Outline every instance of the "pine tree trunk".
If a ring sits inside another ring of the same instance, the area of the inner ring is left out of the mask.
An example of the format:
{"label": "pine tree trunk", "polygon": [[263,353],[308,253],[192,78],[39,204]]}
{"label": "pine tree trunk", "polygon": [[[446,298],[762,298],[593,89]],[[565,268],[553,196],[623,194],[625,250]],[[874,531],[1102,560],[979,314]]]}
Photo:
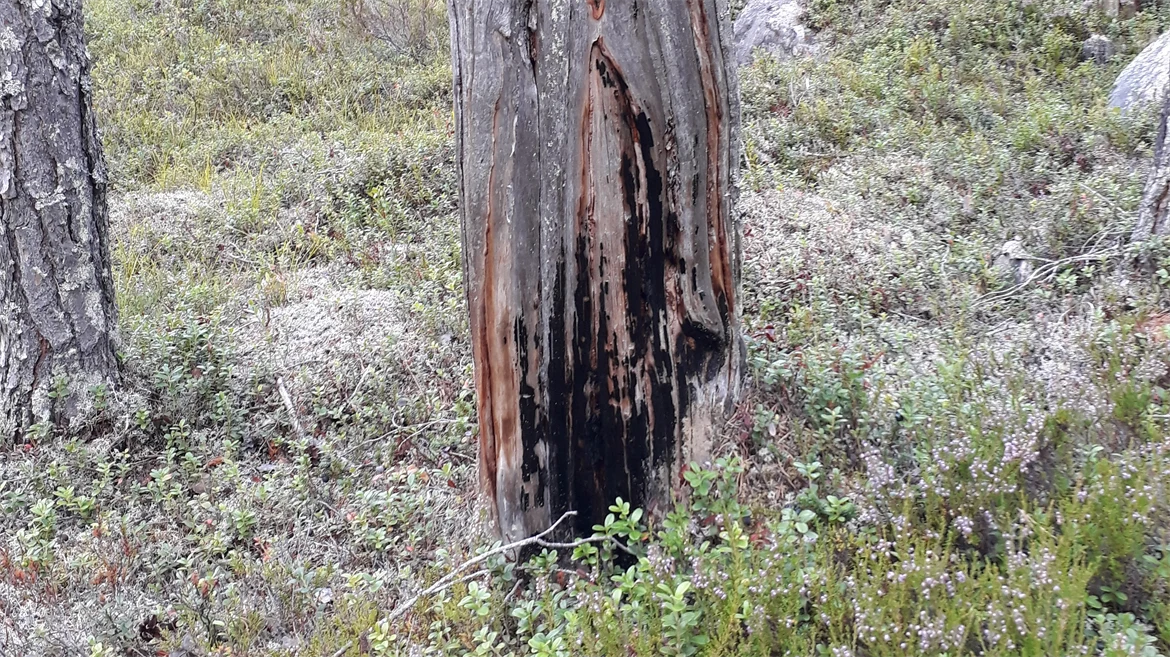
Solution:
{"label": "pine tree trunk", "polygon": [[668,510],[686,462],[705,459],[713,436],[737,399],[743,357],[738,315],[739,241],[734,205],[739,148],[739,100],[729,43],[730,19],[726,0],[450,0],[465,264],[479,399],[481,481],[504,539],[519,539],[543,530],[568,510],[578,511],[575,532],[588,533],[618,496],[655,514]]}
{"label": "pine tree trunk", "polygon": [[4,308],[0,337],[0,440],[20,438],[32,423],[50,420],[68,425],[86,414],[91,389],[117,380],[118,368],[112,336],[115,320],[114,295],[109,256],[106,196],[106,171],[94,119],[88,55],[84,42],[81,0],[0,0],[0,241],[0,257],[7,265],[0,276],[0,301]]}
{"label": "pine tree trunk", "polygon": [[1150,172],[1141,204],[1139,208],[1138,222],[1133,235],[1133,241],[1143,241],[1154,235],[1160,236],[1170,234],[1170,192],[1170,143],[1168,143],[1168,120],[1170,120],[1170,95],[1166,96],[1160,116],[1159,126],[1155,143],[1155,152],[1153,166]]}

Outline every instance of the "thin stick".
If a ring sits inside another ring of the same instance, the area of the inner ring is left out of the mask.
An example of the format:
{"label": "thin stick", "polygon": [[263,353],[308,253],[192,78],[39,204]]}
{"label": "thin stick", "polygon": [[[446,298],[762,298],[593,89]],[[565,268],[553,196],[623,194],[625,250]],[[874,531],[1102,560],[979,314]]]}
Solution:
{"label": "thin stick", "polygon": [[361,450],[384,441],[394,436],[399,432],[407,432],[407,438],[413,438],[424,432],[427,429],[434,426],[454,424],[460,421],[459,419],[441,419],[404,427],[395,425],[392,431],[350,447],[345,450],[343,454],[348,455],[355,451]]}
{"label": "thin stick", "polygon": [[557,543],[545,541],[544,537],[555,531],[560,524],[570,517],[577,516],[577,511],[568,511],[560,519],[546,530],[535,536],[490,550],[460,565],[433,585],[416,596],[408,600],[386,616],[386,620],[394,620],[402,616],[421,599],[446,589],[462,580],[454,579],[459,573],[496,555],[530,546],[537,546],[549,549],[573,549],[590,543],[612,541],[615,546],[628,553],[632,554],[631,550],[612,537],[606,536],[595,536],[568,543]]}
{"label": "thin stick", "polygon": [[463,563],[433,585],[408,601],[400,605],[387,616],[387,620],[393,620],[404,614],[421,599],[442,590],[447,586],[454,583],[455,576],[473,566],[480,564],[494,556],[510,551],[537,544],[554,531],[568,518],[577,515],[577,511],[569,511],[546,530],[533,537],[495,548]]}
{"label": "thin stick", "polygon": [[[472,581],[486,575],[490,574],[490,570],[484,569],[450,582],[445,588],[449,588],[458,584]],[[345,644],[334,653],[331,657],[340,657],[353,646],[353,642],[351,641]],[[421,594],[407,603],[413,605],[423,597]],[[386,620],[390,620],[393,616],[386,616]],[[437,589],[435,593],[440,592]],[[519,581],[516,585],[519,586]]]}
{"label": "thin stick", "polygon": [[365,368],[357,384],[347,400],[346,405],[350,407],[356,414],[360,410],[354,405],[354,401],[361,389],[367,377],[374,367],[372,365]]}
{"label": "thin stick", "polygon": [[1083,183],[1078,183],[1078,186],[1094,195],[1112,209],[1116,214],[1124,216],[1132,215],[1132,213],[1123,210],[1111,200],[1087,185]]}
{"label": "thin stick", "polygon": [[291,397],[287,389],[284,384],[283,377],[277,377],[277,386],[279,393],[288,413],[295,432],[301,440],[305,440],[307,436],[303,427],[300,422]]}
{"label": "thin stick", "polygon": [[976,308],[988,303],[1006,300],[1026,288],[1034,282],[1042,278],[1051,279],[1063,266],[1080,262],[1103,261],[1121,255],[1119,250],[1112,249],[1104,251],[1080,255],[1050,262],[1037,268],[1029,278],[1021,283],[1008,289],[987,294],[976,301],[975,306]]}
{"label": "thin stick", "polygon": [[[569,511],[543,532],[532,537],[494,548],[469,560],[458,566],[434,584],[401,604],[385,616],[384,620],[391,622],[403,616],[421,600],[459,584],[474,580],[490,572],[484,569],[463,577],[457,577],[460,573],[491,558],[496,555],[530,546],[537,546],[549,549],[574,549],[587,544],[599,542],[612,542],[614,546],[629,554],[634,554],[629,548],[610,536],[596,536],[568,543],[545,542],[544,538],[555,531],[566,519],[577,515],[577,511]],[[340,647],[331,657],[341,657],[352,645],[352,641]]]}

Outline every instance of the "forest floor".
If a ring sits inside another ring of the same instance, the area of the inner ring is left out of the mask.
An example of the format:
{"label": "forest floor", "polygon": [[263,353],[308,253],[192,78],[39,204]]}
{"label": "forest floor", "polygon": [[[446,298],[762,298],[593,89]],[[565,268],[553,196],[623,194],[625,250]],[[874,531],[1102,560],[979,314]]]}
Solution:
{"label": "forest floor", "polygon": [[[1170,23],[1170,9],[1149,8],[1130,20],[1112,20],[1062,0],[813,0],[808,21],[819,30],[820,54],[788,62],[761,61],[742,71],[746,165],[743,176],[745,318],[751,366],[749,394],[719,445],[719,460],[689,474],[692,505],[646,532],[638,513],[617,505],[607,540],[559,556],[516,565],[489,558],[484,570],[391,619],[400,604],[492,543],[475,485],[475,406],[460,265],[449,67],[444,52],[405,57],[352,21],[336,0],[89,0],[86,7],[104,139],[113,179],[111,207],[126,386],[110,403],[105,430],[75,437],[45,426],[0,457],[0,655],[111,656],[604,655],[1160,655],[1170,647],[1170,243],[1128,244],[1152,151],[1153,116],[1109,110],[1107,92],[1123,66]],[[1104,66],[1080,61],[1081,42],[1093,32],[1111,37],[1119,54]],[[613,557],[615,540],[644,558],[635,565]]]}

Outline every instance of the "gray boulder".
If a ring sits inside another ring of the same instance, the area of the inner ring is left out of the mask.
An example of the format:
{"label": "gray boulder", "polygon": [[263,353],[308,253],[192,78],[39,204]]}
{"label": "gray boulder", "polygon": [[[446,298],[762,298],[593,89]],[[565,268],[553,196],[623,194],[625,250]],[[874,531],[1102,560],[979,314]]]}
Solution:
{"label": "gray boulder", "polygon": [[1094,34],[1082,44],[1082,60],[1089,61],[1102,65],[1108,62],[1116,53],[1116,47],[1110,39],[1102,35]]}
{"label": "gray boulder", "polygon": [[750,0],[737,18],[734,25],[735,56],[739,66],[750,65],[754,60],[756,49],[761,49],[780,59],[786,59],[811,52],[814,44],[811,31],[800,22],[806,11],[799,0]]}
{"label": "gray boulder", "polygon": [[1162,35],[1145,49],[1138,56],[1120,75],[1110,97],[1110,106],[1120,109],[1125,112],[1142,107],[1161,104],[1170,84],[1170,32]]}

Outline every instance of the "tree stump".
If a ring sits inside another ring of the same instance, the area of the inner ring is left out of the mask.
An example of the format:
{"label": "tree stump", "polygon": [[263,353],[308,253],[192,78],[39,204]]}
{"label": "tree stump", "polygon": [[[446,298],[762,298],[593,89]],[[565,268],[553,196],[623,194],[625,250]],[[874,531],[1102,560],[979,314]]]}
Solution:
{"label": "tree stump", "polygon": [[1155,152],[1154,159],[1139,209],[1138,220],[1133,236],[1134,241],[1143,241],[1155,235],[1160,236],[1170,234],[1170,161],[1170,144],[1168,144],[1168,120],[1170,120],[1170,93],[1163,102],[1155,144]]}
{"label": "tree stump", "polygon": [[743,357],[738,305],[739,239],[734,203],[739,156],[739,104],[727,0],[449,0],[465,267],[478,392],[481,483],[503,539],[518,540],[547,528],[566,511],[577,510],[575,533],[588,534],[618,496],[655,514],[668,510],[686,462],[705,458],[712,438],[738,397]]}

